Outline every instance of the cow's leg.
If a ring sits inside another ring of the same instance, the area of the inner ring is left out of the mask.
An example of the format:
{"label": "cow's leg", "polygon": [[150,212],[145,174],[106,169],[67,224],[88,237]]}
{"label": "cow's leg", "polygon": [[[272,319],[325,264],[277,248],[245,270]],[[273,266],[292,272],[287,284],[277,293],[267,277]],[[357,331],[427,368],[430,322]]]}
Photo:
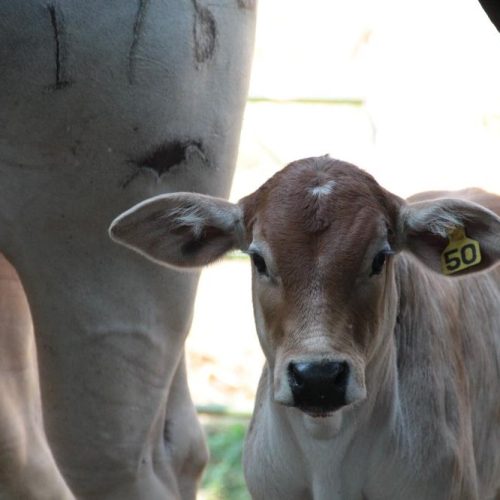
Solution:
{"label": "cow's leg", "polygon": [[172,461],[174,470],[178,479],[179,488],[182,500],[195,500],[197,487],[203,471],[208,461],[208,452],[203,431],[198,420],[196,412],[191,399],[187,381],[185,359],[184,354],[179,363],[170,391],[167,407],[164,435],[165,446]]}
{"label": "cow's leg", "polygon": [[58,500],[74,498],[64,481],[55,462],[44,433],[40,397],[35,349],[31,317],[22,286],[15,271],[5,258],[0,253],[0,498],[8,500],[24,499],[29,500]]}
{"label": "cow's leg", "polygon": [[107,228],[116,215],[147,197],[168,191],[197,191],[227,196],[235,163],[241,122],[246,96],[255,17],[252,0],[186,1],[171,0],[51,1],[28,0],[21,2],[0,2],[0,53],[2,64],[0,83],[0,246],[18,269],[31,306],[35,326],[46,435],[63,474],[78,499],[175,499],[179,494],[173,466],[162,440],[169,389],[180,359],[191,316],[197,276],[161,269],[108,240]]}
{"label": "cow's leg", "polygon": [[[179,362],[191,317],[192,299],[198,275],[185,275],[167,270],[158,272],[151,264],[144,266],[141,259],[130,258],[129,252],[103,239],[102,244],[115,255],[96,264],[95,273],[90,271],[85,255],[86,250],[74,248],[73,258],[63,258],[54,246],[35,246],[36,252],[23,259],[19,269],[21,278],[39,268],[38,279],[29,281],[26,287],[36,328],[37,340],[47,433],[62,472],[78,499],[149,499],[180,498],[174,467],[163,443],[166,404],[175,369]],[[98,248],[93,248],[92,255],[99,255]],[[51,266],[44,266],[43,261],[51,260]]]}

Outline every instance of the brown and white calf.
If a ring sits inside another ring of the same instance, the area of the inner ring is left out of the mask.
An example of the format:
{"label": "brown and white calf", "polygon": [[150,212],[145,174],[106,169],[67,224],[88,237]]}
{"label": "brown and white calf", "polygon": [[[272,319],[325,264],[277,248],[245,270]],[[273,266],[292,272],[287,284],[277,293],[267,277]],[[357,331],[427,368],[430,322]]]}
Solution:
{"label": "brown and white calf", "polygon": [[[236,204],[191,192],[163,195],[147,200],[120,216],[109,229],[113,238],[154,260],[180,269],[206,265],[236,247],[248,253],[253,261],[253,301],[259,339],[267,359],[258,390],[255,410],[244,453],[245,476],[253,499],[293,500],[491,500],[500,498],[500,266],[492,267],[500,258],[500,219],[494,212],[464,199],[441,198],[409,203],[381,188],[370,175],[350,164],[324,157],[295,161],[266,182],[261,188]],[[494,208],[499,199],[484,195]]]}

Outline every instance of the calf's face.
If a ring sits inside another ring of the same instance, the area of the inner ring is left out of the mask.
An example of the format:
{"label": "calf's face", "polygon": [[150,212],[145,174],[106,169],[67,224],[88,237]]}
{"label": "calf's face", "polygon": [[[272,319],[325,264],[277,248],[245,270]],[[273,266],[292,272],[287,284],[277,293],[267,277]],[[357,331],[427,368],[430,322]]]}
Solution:
{"label": "calf's face", "polygon": [[301,162],[293,164],[266,183],[262,188],[241,201],[247,249],[253,263],[253,299],[256,323],[260,341],[273,373],[275,400],[286,405],[294,405],[311,414],[322,415],[363,399],[366,395],[365,366],[377,341],[380,322],[384,319],[384,297],[390,275],[387,270],[395,242],[399,199],[386,193],[369,175],[349,165],[326,159],[321,163],[311,160],[308,168]]}
{"label": "calf's face", "polygon": [[380,347],[384,332],[395,320],[395,294],[392,259],[395,253],[405,249],[413,253],[430,268],[439,272],[441,268],[441,254],[446,247],[450,230],[460,227],[482,240],[483,261],[475,269],[480,269],[492,264],[500,242],[500,220],[492,213],[473,204],[457,200],[437,200],[410,205],[381,188],[371,176],[354,166],[325,157],[296,161],[280,171],[255,192],[236,204],[194,193],[174,193],[147,200],[118,217],[110,228],[111,237],[154,260],[175,267],[198,267],[213,261],[232,248],[240,248],[251,256],[253,271],[253,303],[259,339],[273,374],[275,402],[296,407],[313,416],[323,416],[366,398],[366,368]]}

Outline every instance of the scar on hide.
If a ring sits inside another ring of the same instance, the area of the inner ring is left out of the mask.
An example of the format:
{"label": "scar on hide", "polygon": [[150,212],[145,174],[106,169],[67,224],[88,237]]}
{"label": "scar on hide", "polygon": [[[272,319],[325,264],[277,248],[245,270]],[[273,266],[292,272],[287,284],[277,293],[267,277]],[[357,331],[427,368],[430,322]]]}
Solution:
{"label": "scar on hide", "polygon": [[208,163],[201,141],[191,140],[183,141],[175,140],[161,145],[138,160],[132,160],[132,162],[138,169],[132,175],[128,177],[122,185],[124,189],[132,182],[139,173],[141,169],[146,168],[150,169],[156,172],[159,178],[173,167],[193,158],[193,156],[198,156],[204,163]]}
{"label": "scar on hide", "polygon": [[47,8],[49,12],[55,43],[55,84],[52,89],[59,90],[65,88],[71,85],[71,82],[66,78],[65,71],[65,56],[62,44],[64,33],[64,26],[62,17],[58,14],[54,5],[48,5]]}
{"label": "scar on hide", "polygon": [[149,0],[139,0],[136,16],[133,29],[133,39],[129,50],[128,59],[128,80],[130,84],[135,83],[136,63],[136,57],[142,32],[144,27],[144,23],[147,9],[149,4]]}
{"label": "scar on hide", "polygon": [[255,10],[256,4],[256,0],[237,0],[238,7],[241,9],[252,10],[252,11]]}
{"label": "scar on hide", "polygon": [[195,58],[198,63],[202,63],[208,60],[212,57],[215,50],[215,46],[217,35],[217,27],[215,19],[209,9],[200,5],[197,0],[192,0],[195,11],[193,31],[195,50]]}

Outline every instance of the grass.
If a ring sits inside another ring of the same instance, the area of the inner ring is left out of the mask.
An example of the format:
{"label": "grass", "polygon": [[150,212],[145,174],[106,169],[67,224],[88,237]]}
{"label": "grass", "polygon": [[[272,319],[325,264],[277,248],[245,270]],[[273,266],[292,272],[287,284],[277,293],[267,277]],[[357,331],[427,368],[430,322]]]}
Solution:
{"label": "grass", "polygon": [[205,425],[205,430],[210,451],[210,460],[204,475],[201,488],[205,500],[250,500],[244,481],[242,467],[242,458],[243,442],[249,421],[245,419],[229,419],[218,417],[209,419]]}

